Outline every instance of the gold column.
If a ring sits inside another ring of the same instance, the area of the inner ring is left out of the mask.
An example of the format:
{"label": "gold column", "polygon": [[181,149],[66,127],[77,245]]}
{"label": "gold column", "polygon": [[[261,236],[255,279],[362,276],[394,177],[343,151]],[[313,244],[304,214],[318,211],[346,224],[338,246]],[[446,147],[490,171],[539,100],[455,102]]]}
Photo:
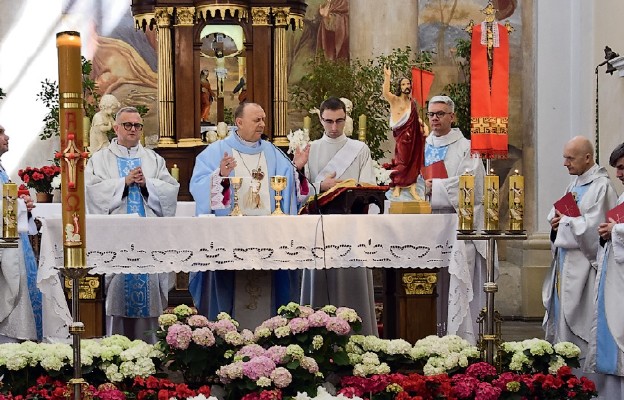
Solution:
{"label": "gold column", "polygon": [[159,147],[175,147],[175,143],[174,122],[174,108],[175,104],[174,100],[173,79],[172,47],[171,32],[170,28],[171,24],[171,17],[173,13],[173,7],[155,7],[155,17],[158,29],[158,102],[158,111],[160,136],[158,144]]}
{"label": "gold column", "polygon": [[275,18],[274,39],[274,117],[275,125],[274,123],[273,142],[279,146],[288,146],[289,144],[287,137],[288,128],[287,123],[287,108],[288,102],[287,79],[287,60],[286,37],[286,30],[288,26],[288,19],[290,7],[277,7],[272,9]]}
{"label": "gold column", "polygon": [[252,7],[251,11],[252,17],[252,24],[255,26],[270,26],[270,7]]}

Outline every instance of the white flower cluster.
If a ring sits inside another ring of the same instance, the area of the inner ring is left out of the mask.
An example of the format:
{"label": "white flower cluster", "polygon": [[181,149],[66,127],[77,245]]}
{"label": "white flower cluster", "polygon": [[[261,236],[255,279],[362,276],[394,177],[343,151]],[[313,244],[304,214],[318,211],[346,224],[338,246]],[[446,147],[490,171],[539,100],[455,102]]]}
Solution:
{"label": "white flower cluster", "polygon": [[567,365],[567,360],[577,359],[580,355],[580,348],[574,344],[569,342],[562,342],[558,343],[553,346],[547,341],[540,339],[530,339],[519,342],[506,342],[501,345],[500,350],[505,353],[511,355],[508,368],[513,371],[536,371],[535,365],[536,358],[546,358],[548,361],[548,373],[555,374],[560,367]]}
{"label": "white flower cluster", "polygon": [[376,182],[379,185],[388,185],[391,181],[390,175],[392,171],[384,168],[375,160],[373,160],[372,165],[373,163],[373,168],[375,176]]}
{"label": "white flower cluster", "polygon": [[60,173],[59,175],[54,176],[54,177],[52,180],[51,185],[52,189],[60,189],[62,180]]}
{"label": "white flower cluster", "polygon": [[479,352],[477,348],[457,335],[448,335],[441,337],[430,335],[416,342],[409,354],[412,359],[416,361],[422,361],[426,360],[423,370],[424,375],[433,375],[440,374],[459,367],[467,367],[471,359],[475,359],[479,357]]}
{"label": "white flower cluster", "polygon": [[[162,358],[163,354],[151,345],[139,340],[132,341],[123,336],[116,335],[100,340],[81,340],[81,366],[94,366],[104,371],[111,382],[119,382],[126,378],[133,378],[137,376],[146,377],[155,373],[156,369],[153,359]],[[21,343],[0,344],[0,368],[4,368],[14,371],[39,365],[47,371],[58,371],[67,366],[73,367],[73,352],[70,344],[58,343],[53,344],[45,343],[25,342]]]}
{"label": "white flower cluster", "polygon": [[301,151],[306,147],[310,140],[309,133],[306,128],[306,130],[299,129],[295,131],[291,131],[287,136],[289,143],[288,154],[293,154],[298,147]]}
{"label": "white flower cluster", "polygon": [[455,368],[468,366],[470,359],[479,358],[479,353],[476,347],[472,346],[466,341],[457,336],[449,335],[441,338],[436,336],[429,336],[416,342],[414,346],[402,339],[387,340],[371,336],[353,335],[346,346],[350,362],[354,367],[354,375],[363,377],[378,374],[388,373],[390,369],[388,365],[389,360],[405,364],[412,364],[419,361],[426,362],[423,369],[425,375],[441,374]]}
{"label": "white flower cluster", "polygon": [[349,400],[347,399],[356,400],[363,400],[361,397],[355,396],[350,398],[345,396],[341,394],[336,396],[329,393],[324,387],[320,386],[315,397],[311,397],[306,393],[298,393],[292,400]]}

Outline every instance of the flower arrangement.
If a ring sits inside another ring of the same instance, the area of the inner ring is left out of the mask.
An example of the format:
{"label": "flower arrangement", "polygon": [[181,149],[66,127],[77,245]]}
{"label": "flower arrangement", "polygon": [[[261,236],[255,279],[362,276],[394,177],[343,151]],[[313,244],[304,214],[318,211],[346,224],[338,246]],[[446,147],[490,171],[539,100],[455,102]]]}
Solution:
{"label": "flower arrangement", "polygon": [[572,343],[568,342],[562,342],[552,345],[547,341],[539,339],[530,339],[519,342],[506,342],[501,345],[499,350],[501,359],[502,370],[526,373],[538,373],[536,372],[555,374],[562,366],[566,365],[576,368],[580,366],[579,357],[581,352],[579,347]]}
{"label": "flower arrangement", "polygon": [[298,344],[292,344],[286,347],[282,346],[273,346],[267,349],[255,344],[243,346],[233,357],[233,363],[223,366],[217,371],[220,381],[227,386],[228,399],[240,399],[251,400],[261,395],[259,393],[268,391],[283,396],[293,396],[300,392],[311,393],[315,394],[317,386],[322,382],[323,376],[315,360],[305,355],[304,351]]}
{"label": "flower arrangement", "polygon": [[310,133],[306,130],[299,129],[295,131],[291,131],[287,136],[289,143],[289,147],[287,153],[293,155],[298,147],[302,151],[308,144],[310,140],[309,134]]}
{"label": "flower arrangement", "polygon": [[349,359],[346,349],[350,334],[357,332],[361,329],[361,319],[353,309],[328,305],[316,310],[308,306],[303,306],[292,302],[278,309],[278,315],[263,322],[254,332],[256,343],[266,348],[276,345],[287,346],[292,343],[296,343],[309,355],[316,360],[320,370],[329,373],[349,373]]}
{"label": "flower arrangement", "polygon": [[61,167],[54,165],[49,165],[39,168],[27,167],[18,171],[18,174],[27,187],[35,189],[36,192],[51,194],[54,188],[52,184],[53,180],[61,173]]}
{"label": "flower arrangement", "polygon": [[215,373],[223,363],[226,356],[233,354],[242,346],[253,342],[253,333],[248,330],[238,331],[238,323],[225,313],[218,314],[216,322],[209,321],[206,317],[196,314],[195,310],[186,305],[179,305],[173,309],[172,313],[162,314],[159,318],[160,329],[156,333],[159,340],[155,346],[164,353],[167,368],[172,371],[181,371],[186,381],[191,383],[212,381],[216,379]]}
{"label": "flower arrangement", "polygon": [[[156,367],[163,354],[150,345],[140,340],[133,341],[123,336],[115,335],[99,340],[82,340],[81,357],[83,376],[92,384],[96,385],[107,382],[120,383],[127,380],[131,380],[138,376],[146,377],[156,373]],[[36,343],[27,341],[20,343],[10,343],[0,345],[0,375],[4,376],[3,381],[4,387],[19,394],[34,384],[31,380],[43,375],[48,375],[56,379],[67,381],[73,376],[73,352],[70,344],[60,343]]]}

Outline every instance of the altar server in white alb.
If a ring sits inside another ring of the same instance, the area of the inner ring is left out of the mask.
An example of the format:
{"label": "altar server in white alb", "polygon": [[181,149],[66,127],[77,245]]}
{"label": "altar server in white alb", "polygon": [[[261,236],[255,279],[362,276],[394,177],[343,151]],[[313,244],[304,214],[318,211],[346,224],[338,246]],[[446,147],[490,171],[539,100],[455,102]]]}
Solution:
{"label": "altar server in white alb", "polygon": [[551,269],[545,280],[542,293],[543,301],[546,312],[543,323],[547,340],[552,343],[567,341],[574,343],[581,348],[581,361],[585,361],[594,311],[594,288],[598,263],[596,257],[600,247],[598,229],[599,225],[605,221],[606,212],[616,205],[617,196],[605,168],[595,164],[593,145],[586,137],[578,136],[573,138],[565,145],[563,153],[564,165],[573,179],[566,189],[565,193],[572,192],[581,215],[574,217],[563,215],[553,207],[548,216],[551,227],[551,236],[553,255]]}
{"label": "altar server in white alb", "polygon": [[[624,299],[624,218],[619,222],[611,217],[599,224],[598,232],[601,238],[597,261],[596,283],[594,289],[594,315],[588,343],[588,353],[584,368],[586,372],[597,373],[590,378],[595,382],[600,399],[620,399],[624,397],[624,320],[621,309]],[[618,146],[611,154],[609,161],[610,165],[616,169],[616,176],[624,184],[624,143]],[[618,198],[618,205],[624,204],[624,193]]]}
{"label": "altar server in white alb", "polygon": [[[17,200],[18,232],[19,230],[18,248],[0,249],[0,343],[17,342],[23,340],[42,340],[42,296],[36,285],[37,269],[36,260],[28,236],[28,212],[35,207],[29,195],[23,195]],[[0,157],[9,150],[9,137],[5,132],[4,126],[0,125]],[[8,183],[10,178],[0,163],[0,184]]]}
{"label": "altar server in white alb", "polygon": [[[113,139],[110,145],[93,154],[86,165],[85,176],[87,211],[92,214],[137,214],[142,217],[167,216],[175,216],[179,183],[171,176],[166,167],[164,159],[153,151],[142,146],[139,141],[143,127],[142,118],[135,107],[124,107],[117,112],[114,127],[117,138]],[[168,274],[118,274],[106,276],[106,298],[107,334],[123,334],[132,339],[139,339],[154,343],[156,339],[154,334],[145,335],[146,330],[152,330],[158,327],[157,318],[167,306],[170,283]],[[103,240],[115,240],[115,238],[103,238]]]}
{"label": "altar server in white alb", "polygon": [[[429,102],[427,115],[429,120],[431,132],[426,139],[425,147],[424,166],[421,170],[420,185],[424,179],[425,194],[429,196],[433,213],[457,213],[459,201],[459,176],[466,172],[475,175],[474,202],[474,227],[476,231],[483,228],[484,214],[482,201],[485,170],[480,159],[471,157],[471,143],[458,128],[451,128],[455,118],[455,105],[452,99],[446,96],[433,96]],[[486,278],[486,247],[484,241],[464,241],[466,260],[467,276],[471,277],[471,282],[461,282],[456,278],[457,274],[450,275],[446,269],[439,273],[438,291],[440,294],[438,306],[438,321],[443,324],[446,320],[448,333],[455,334],[475,344],[479,329],[476,320],[485,304],[486,297],[483,291],[483,284]],[[457,291],[472,291],[470,303],[450,306],[449,297],[454,298]]]}
{"label": "altar server in white alb", "polygon": [[[312,142],[305,170],[307,176],[316,188],[318,193],[326,191],[346,179],[353,179],[358,183],[376,185],[370,150],[364,142],[348,138],[343,132],[347,116],[345,104],[338,98],[330,97],[321,104],[319,114],[324,131],[322,138]],[[346,268],[342,269],[316,270],[305,270],[303,274],[301,303],[319,307],[329,304],[353,308],[362,319],[362,329],[360,333],[366,335],[377,335],[378,331],[375,317],[373,279],[371,270],[366,268]]]}

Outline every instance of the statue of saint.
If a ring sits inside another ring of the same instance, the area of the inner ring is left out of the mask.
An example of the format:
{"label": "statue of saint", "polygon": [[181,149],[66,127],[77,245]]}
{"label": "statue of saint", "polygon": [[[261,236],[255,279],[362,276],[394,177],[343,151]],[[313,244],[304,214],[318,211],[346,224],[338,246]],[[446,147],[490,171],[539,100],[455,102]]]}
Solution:
{"label": "statue of saint", "polygon": [[345,98],[340,98],[341,101],[345,104],[346,114],[345,124],[344,126],[343,133],[348,137],[352,136],[353,130],[353,120],[351,116],[351,115],[353,108],[353,104],[349,99]]}
{"label": "statue of saint", "polygon": [[389,163],[384,164],[384,168],[391,170],[391,182],[392,192],[388,199],[398,201],[406,201],[413,200],[422,201],[416,190],[416,182],[423,164],[425,141],[424,125],[418,116],[418,109],[416,103],[411,97],[412,85],[410,79],[404,77],[399,80],[396,92],[391,92],[391,84],[392,72],[386,65],[384,72],[383,95],[390,105],[390,127],[396,142],[393,160]]}
{"label": "statue of saint", "polygon": [[116,111],[120,108],[121,104],[114,95],[108,94],[104,94],[100,100],[99,106],[99,110],[93,117],[90,131],[89,140],[90,145],[89,149],[91,153],[94,153],[102,148],[108,147],[110,141],[107,133],[112,132],[114,121]]}

